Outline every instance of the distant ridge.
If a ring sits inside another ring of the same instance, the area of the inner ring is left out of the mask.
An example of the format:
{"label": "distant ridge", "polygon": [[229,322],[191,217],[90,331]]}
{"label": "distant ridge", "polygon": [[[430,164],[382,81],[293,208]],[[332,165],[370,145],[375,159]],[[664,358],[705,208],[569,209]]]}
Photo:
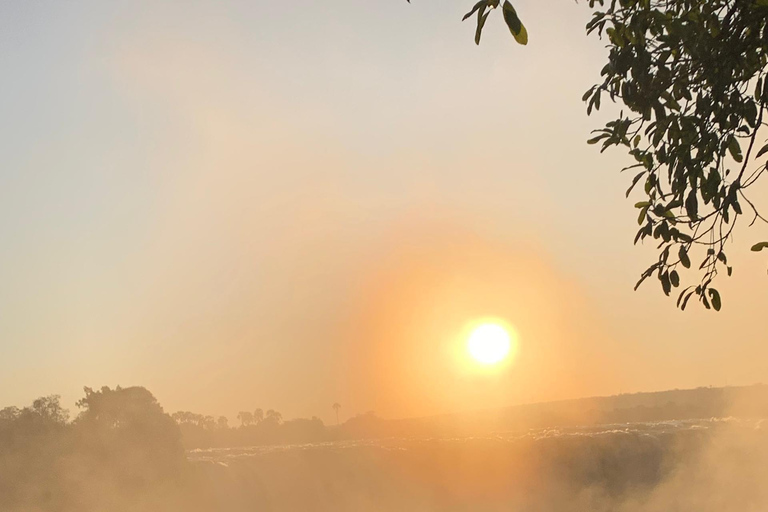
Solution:
{"label": "distant ridge", "polygon": [[592,425],[666,421],[720,417],[768,418],[768,385],[757,384],[752,386],[730,387],[701,387],[693,389],[646,392],[564,400],[512,406],[491,410],[439,415],[430,417],[384,420],[370,413],[352,418],[340,427],[349,435],[356,438],[390,436],[461,436],[486,434],[492,432],[523,432],[533,429]]}
{"label": "distant ridge", "polygon": [[[417,440],[422,439],[465,439],[473,437],[514,437],[532,435],[536,437],[559,433],[546,431],[550,429],[566,429],[578,432],[591,430],[618,431],[632,430],[620,425],[650,423],[680,420],[703,420],[732,417],[754,420],[768,419],[768,386],[760,384],[753,386],[660,391],[585,398],[513,406],[496,409],[417,418],[383,419],[371,412],[355,416],[340,425],[326,426],[319,418],[278,421],[262,421],[234,427],[217,425],[213,420],[206,422],[203,416],[190,413],[175,413],[186,449],[230,448],[272,445],[297,445],[341,441],[350,441],[392,438]],[[640,429],[660,427],[664,425],[645,425]]]}

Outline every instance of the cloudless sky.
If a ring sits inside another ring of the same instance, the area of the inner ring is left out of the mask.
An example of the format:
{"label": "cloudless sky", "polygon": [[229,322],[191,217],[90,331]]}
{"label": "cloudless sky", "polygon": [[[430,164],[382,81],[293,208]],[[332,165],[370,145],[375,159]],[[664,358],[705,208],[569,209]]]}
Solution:
{"label": "cloudless sky", "polygon": [[[655,258],[653,247],[633,247],[636,212],[623,196],[631,177],[617,173],[628,157],[616,151],[601,155],[585,139],[611,112],[586,117],[580,95],[597,80],[606,55],[601,41],[583,35],[590,8],[583,2],[518,0],[515,4],[530,33],[529,47],[516,46],[497,12],[491,15],[480,47],[473,45],[473,25],[459,22],[472,1],[397,0],[269,1],[3,1],[0,11],[0,405],[24,405],[39,395],[59,393],[71,407],[84,386],[145,385],[167,409],[234,416],[239,409],[276,408],[287,417],[316,415],[330,421],[333,402],[341,402],[343,417],[371,410],[392,418],[591,395],[709,385],[748,384],[768,380],[768,280],[765,257],[748,251],[750,244],[768,238],[766,228],[740,229],[731,252],[736,275],[719,283],[726,304],[719,315],[694,306],[682,314],[653,282],[633,293],[636,277]],[[517,327],[520,342],[514,362],[500,371],[480,372],[455,355],[467,323],[486,316],[502,317]]]}

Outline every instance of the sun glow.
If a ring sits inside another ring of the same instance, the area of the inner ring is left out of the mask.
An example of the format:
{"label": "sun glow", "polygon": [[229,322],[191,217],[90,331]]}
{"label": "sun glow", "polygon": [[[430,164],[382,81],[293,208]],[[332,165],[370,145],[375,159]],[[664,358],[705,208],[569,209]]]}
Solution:
{"label": "sun glow", "polygon": [[483,323],[473,329],[470,334],[467,345],[468,352],[473,359],[478,362],[485,365],[492,365],[497,364],[504,360],[510,353],[512,346],[512,340],[509,332],[505,327],[498,323],[487,322],[489,323]]}

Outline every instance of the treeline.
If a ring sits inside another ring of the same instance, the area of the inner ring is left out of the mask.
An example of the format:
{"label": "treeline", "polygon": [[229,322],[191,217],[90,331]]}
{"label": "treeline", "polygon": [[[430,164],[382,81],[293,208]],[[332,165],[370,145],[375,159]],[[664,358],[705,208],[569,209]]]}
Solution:
{"label": "treeline", "polygon": [[355,416],[339,426],[326,426],[317,418],[283,421],[279,412],[270,410],[265,413],[259,408],[252,412],[245,411],[238,414],[239,426],[230,427],[225,417],[215,418],[182,411],[173,415],[183,433],[184,445],[189,448],[230,447],[270,444],[299,444],[351,439],[395,437],[445,437],[483,435],[493,432],[524,432],[530,429],[620,423],[651,422],[733,416],[745,418],[768,418],[768,386],[756,385],[744,387],[715,388],[707,387],[688,390],[673,390],[661,392],[628,394],[517,406],[497,410],[414,419],[389,420],[381,419],[371,412]]}
{"label": "treeline", "polygon": [[109,389],[105,386],[99,390],[85,388],[85,396],[76,404],[81,411],[70,421],[70,413],[61,406],[58,395],[36,399],[28,408],[6,407],[0,411],[0,509],[4,512],[54,511],[63,512],[195,510],[191,467],[187,461],[179,429],[148,390],[138,387]]}
{"label": "treeline", "polygon": [[237,415],[241,425],[237,427],[230,427],[227,417],[218,418],[182,411],[174,413],[172,417],[176,422],[182,434],[184,446],[188,449],[218,447],[229,447],[268,444],[299,444],[334,440],[338,438],[338,433],[328,427],[318,418],[305,419],[301,418],[284,421],[280,413],[269,409],[265,414],[260,408],[253,412],[241,412]]}
{"label": "treeline", "polygon": [[[399,422],[380,418],[372,411],[356,415],[338,425],[327,426],[318,417],[284,420],[280,412],[271,409],[266,411],[258,408],[253,411],[242,411],[237,414],[237,426],[230,426],[228,418],[224,416],[215,417],[184,411],[173,413],[172,417],[179,427],[185,448],[190,449],[255,446],[259,445],[302,444],[368,438],[389,437],[395,435],[410,435],[392,427]],[[334,404],[334,408],[340,408],[339,404]]]}

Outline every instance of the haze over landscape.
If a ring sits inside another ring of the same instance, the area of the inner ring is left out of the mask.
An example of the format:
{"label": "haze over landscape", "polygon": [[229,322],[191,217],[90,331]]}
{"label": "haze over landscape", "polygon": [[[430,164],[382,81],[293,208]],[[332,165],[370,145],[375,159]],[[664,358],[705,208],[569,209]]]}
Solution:
{"label": "haze over landscape", "polygon": [[[766,329],[749,319],[768,307],[763,260],[747,254],[723,290],[730,300],[722,314],[679,313],[654,289],[631,290],[650,253],[631,246],[634,214],[623,199],[626,177],[615,173],[625,159],[616,153],[602,157],[584,142],[593,126],[577,100],[603,64],[601,44],[582,35],[590,10],[574,3],[526,5],[526,15],[537,30],[535,49],[516,47],[500,27],[490,27],[481,49],[466,42],[471,27],[456,25],[465,3],[453,0],[440,9],[421,1],[408,8],[397,2],[223,2],[215,3],[136,2],[8,3],[2,9],[2,137],[4,164],[0,175],[2,252],[0,402],[21,404],[54,390],[72,404],[84,385],[145,384],[169,407],[233,416],[244,402],[280,407],[288,415],[332,417],[331,403],[341,400],[347,410],[396,417],[467,409],[619,392],[761,382],[766,376]],[[469,322],[486,315],[503,316],[521,332],[515,372],[465,385],[439,350]]]}
{"label": "haze over landscape", "polygon": [[[638,211],[624,194],[633,175],[616,171],[632,163],[626,153],[585,144],[591,133],[624,107],[608,103],[587,118],[581,95],[600,79],[607,58],[606,41],[584,35],[593,11],[583,2],[514,2],[530,33],[529,46],[518,45],[500,20],[489,20],[480,47],[471,43],[476,26],[459,20],[472,7],[465,0],[315,1],[78,1],[3,2],[0,6],[0,241],[0,505],[11,511],[100,510],[99,492],[114,497],[113,510],[218,510],[230,489],[229,510],[312,510],[388,510],[468,510],[477,495],[489,497],[478,510],[516,510],[548,503],[555,510],[647,510],[663,509],[673,489],[726,488],[738,476],[747,483],[741,510],[761,510],[768,450],[763,419],[768,413],[768,367],[768,280],[765,255],[749,248],[768,237],[768,224],[740,225],[728,250],[734,276],[717,278],[723,309],[716,313],[697,304],[681,312],[654,282],[633,291],[637,278],[659,254],[654,239],[633,246]],[[100,481],[95,467],[120,467],[119,455],[104,463],[94,439],[111,439],[109,429],[136,421],[137,429],[114,442],[121,454],[137,453],[134,467],[152,467],[155,447],[164,454],[156,474],[172,483],[142,504],[120,500],[116,482],[150,479],[151,471]],[[57,450],[28,456],[42,476],[31,483],[1,478],[28,458],[3,449],[40,432]],[[683,483],[673,467],[713,467],[731,449],[747,458]],[[595,469],[587,463],[592,438],[618,467],[637,469],[605,484],[612,462]],[[167,497],[175,484],[215,481],[204,499],[185,493],[185,506]],[[475,463],[487,480],[439,473],[440,461]],[[517,495],[491,476],[506,471],[521,483]],[[755,202],[768,204],[765,179],[750,191]],[[270,451],[283,444],[311,444],[317,451]],[[498,435],[507,443],[498,453],[479,440]],[[282,415],[242,421],[257,408]],[[634,487],[653,489],[641,500],[623,492]],[[437,440],[464,436],[478,439],[454,446]],[[297,481],[308,482],[305,494],[291,495]],[[154,428],[151,447],[136,440]],[[676,394],[638,395],[634,393],[687,389]],[[522,461],[531,460],[541,472],[528,474]],[[391,444],[356,444],[386,437]],[[731,510],[712,501],[705,510]],[[346,479],[357,471],[371,479]],[[687,286],[698,277],[680,274]]]}

